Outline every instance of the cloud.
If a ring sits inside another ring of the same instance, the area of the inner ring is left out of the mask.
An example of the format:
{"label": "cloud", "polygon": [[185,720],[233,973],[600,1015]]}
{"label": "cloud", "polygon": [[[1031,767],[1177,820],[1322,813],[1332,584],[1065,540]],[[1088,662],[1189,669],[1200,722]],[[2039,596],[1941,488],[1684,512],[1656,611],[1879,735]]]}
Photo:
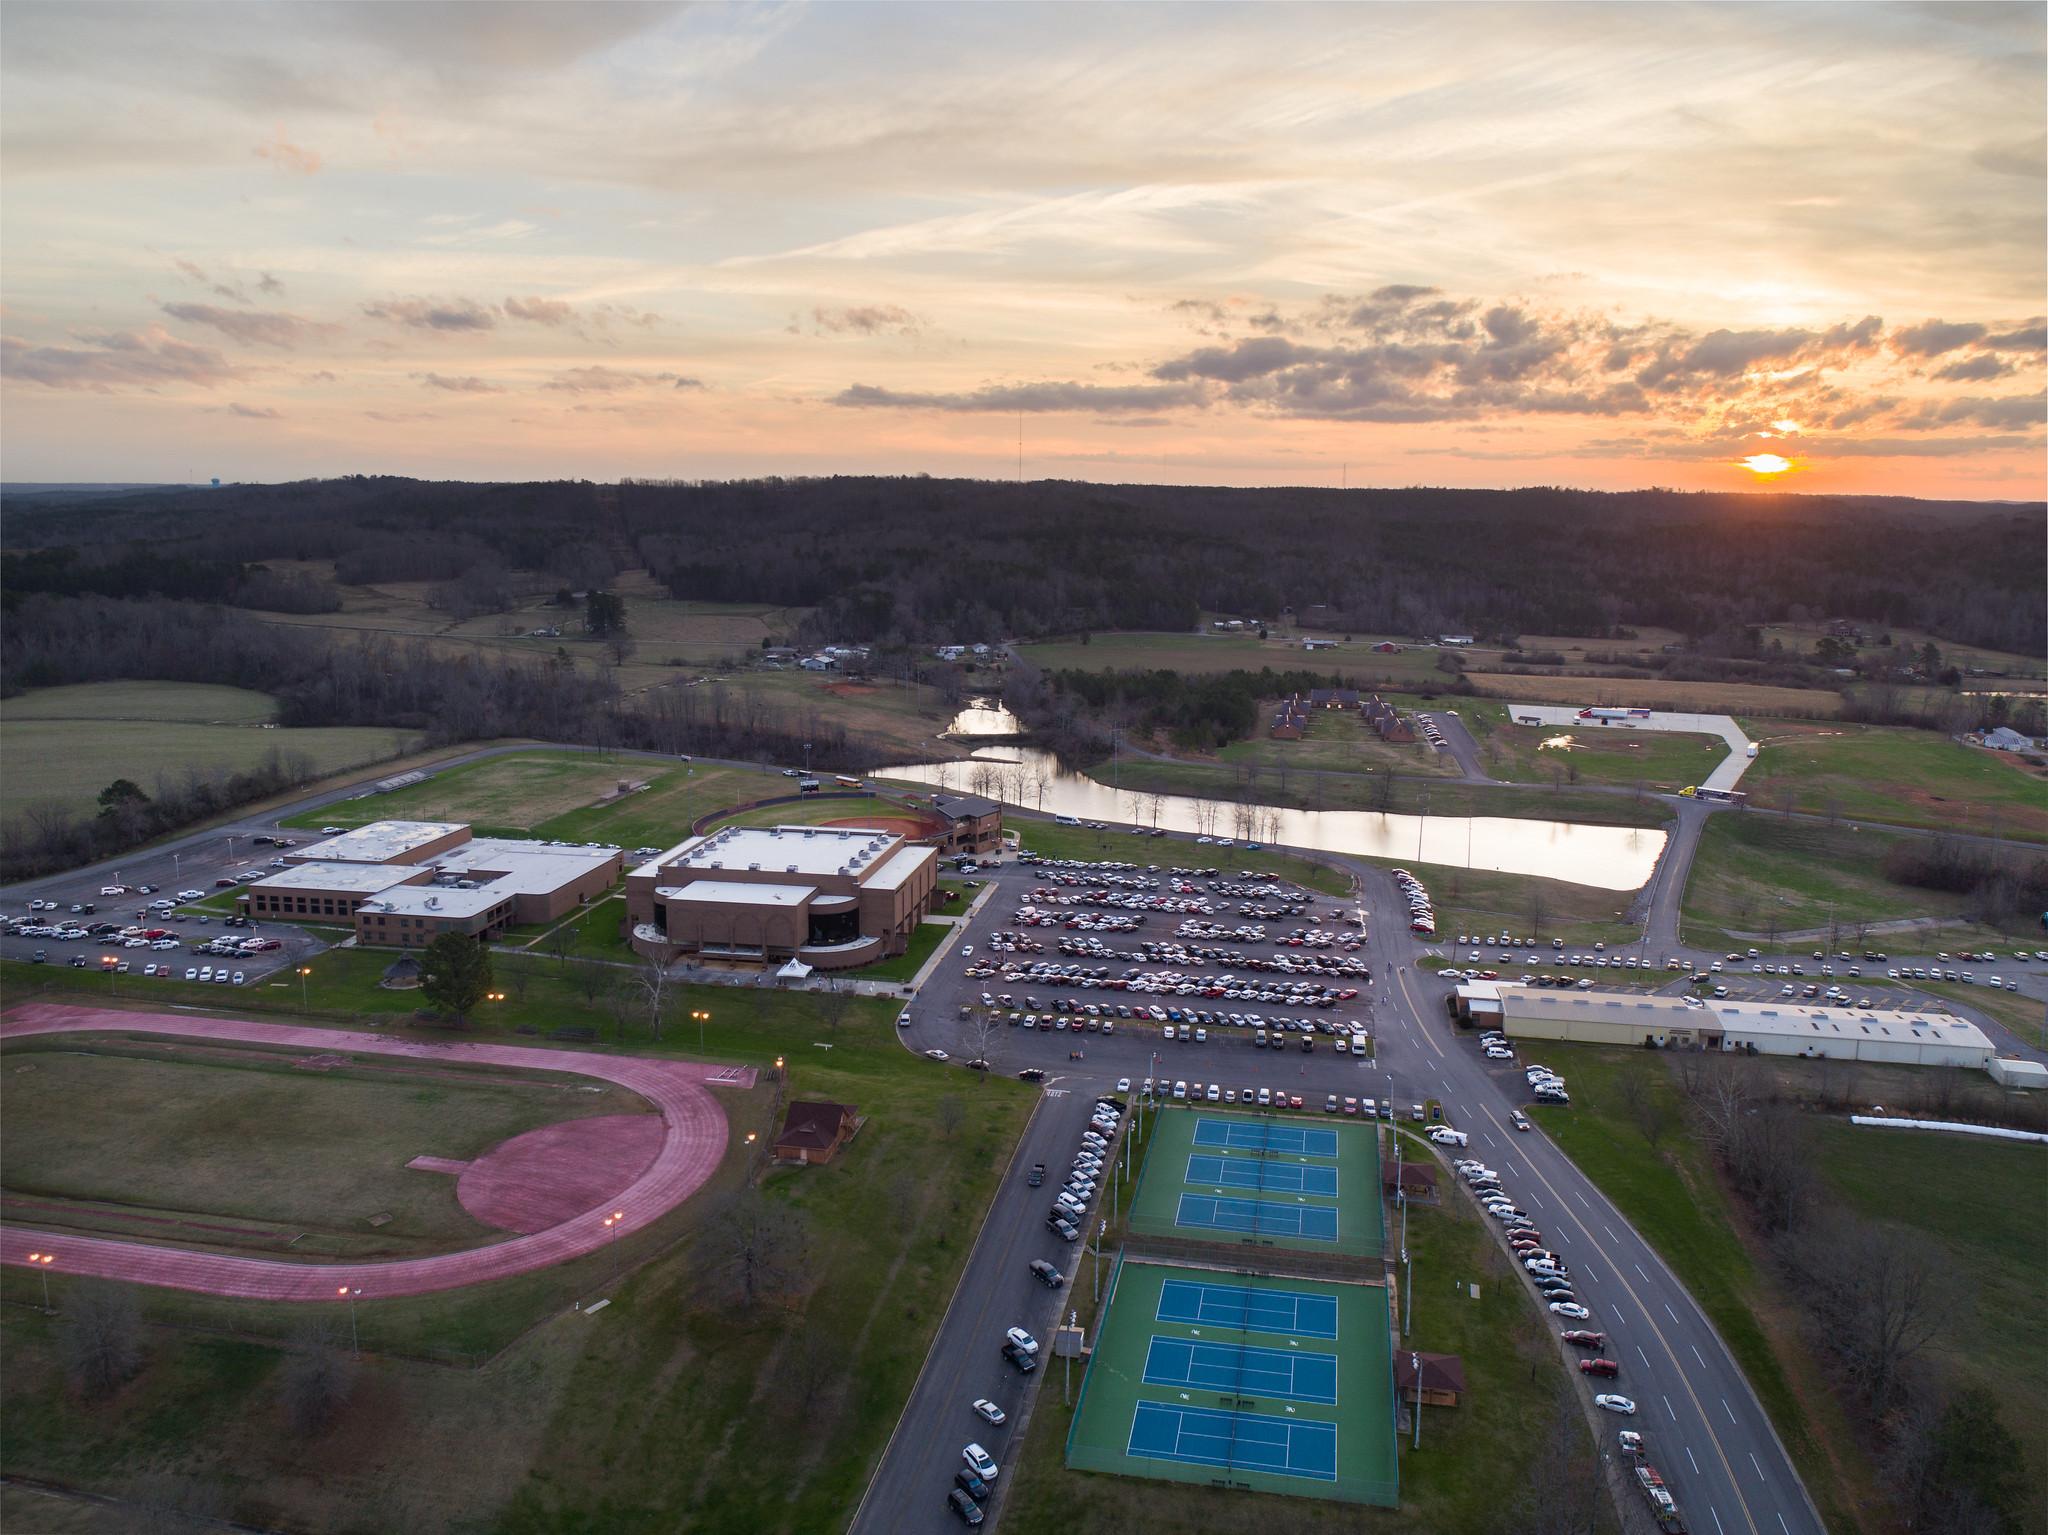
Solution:
{"label": "cloud", "polygon": [[0,373],[11,381],[36,383],[48,388],[113,392],[125,389],[152,389],[177,383],[207,388],[246,377],[245,370],[229,362],[219,350],[179,341],[158,326],[141,332],[120,332],[80,338],[89,344],[79,347],[38,346],[14,337],[0,338]]}
{"label": "cloud", "polygon": [[1943,402],[1927,401],[1897,421],[1898,427],[1909,430],[1935,430],[1946,426],[1968,424],[1999,430],[2012,430],[2041,425],[2048,407],[2039,395],[1960,397]]}
{"label": "cloud", "polygon": [[842,391],[831,403],[844,407],[867,408],[923,409],[962,413],[1077,412],[1110,413],[1142,412],[1207,405],[1209,397],[1200,386],[1189,384],[1097,386],[1069,382],[986,387],[970,393],[903,392],[859,383]]}
{"label": "cloud", "polygon": [[1918,325],[1895,330],[1890,337],[1890,343],[1896,351],[1906,355],[1932,357],[1980,340],[1987,334],[1987,326],[1975,322],[1953,323],[1931,319]]}
{"label": "cloud", "polygon": [[910,311],[894,305],[868,305],[836,308],[814,307],[811,312],[812,321],[821,330],[833,333],[916,335],[926,323]]}
{"label": "cloud", "polygon": [[208,304],[174,302],[160,305],[165,314],[191,324],[208,326],[245,345],[262,345],[290,350],[308,333],[319,328],[298,316],[281,312],[271,313],[222,309]]}
{"label": "cloud", "polygon": [[701,380],[694,377],[684,376],[677,376],[674,381],[674,389],[687,391],[704,390],[710,387]]}
{"label": "cloud", "polygon": [[256,147],[254,152],[257,157],[268,160],[281,171],[290,174],[309,176],[316,174],[322,168],[322,158],[318,153],[289,142],[280,127],[274,130],[272,139]]}
{"label": "cloud", "polygon": [[642,373],[612,368],[604,365],[591,365],[569,369],[558,374],[541,387],[547,390],[577,393],[609,393],[661,384],[670,384],[677,388],[703,387],[699,381],[682,377],[672,372]]}
{"label": "cloud", "polygon": [[1969,358],[1949,365],[1937,371],[1933,376],[1936,380],[1979,382],[1992,380],[2009,375],[2016,370],[2011,362],[1990,352],[1983,352]]}
{"label": "cloud", "polygon": [[362,414],[369,419],[392,424],[400,424],[420,420],[440,420],[440,413],[431,411],[390,412],[378,410],[365,410]]}
{"label": "cloud", "polygon": [[2036,316],[2007,332],[1985,335],[1979,343],[1982,348],[2005,351],[2043,352],[2048,349],[2048,320]]}
{"label": "cloud", "polygon": [[412,328],[454,333],[487,331],[496,327],[497,317],[493,310],[467,299],[436,300],[419,298],[398,298],[373,302],[362,306],[366,315]]}
{"label": "cloud", "polygon": [[502,307],[506,316],[550,327],[574,323],[575,311],[567,302],[534,296],[525,298],[507,297]]}
{"label": "cloud", "polygon": [[266,294],[275,295],[282,295],[285,291],[285,285],[272,274],[266,271],[260,274],[260,280],[257,285],[259,291]]}
{"label": "cloud", "polygon": [[450,376],[432,372],[423,372],[410,375],[425,387],[451,392],[470,394],[500,394],[506,392],[503,388],[476,376]]}
{"label": "cloud", "polygon": [[251,406],[238,402],[231,402],[227,407],[228,412],[239,417],[260,420],[276,420],[283,419],[282,413],[273,408]]}

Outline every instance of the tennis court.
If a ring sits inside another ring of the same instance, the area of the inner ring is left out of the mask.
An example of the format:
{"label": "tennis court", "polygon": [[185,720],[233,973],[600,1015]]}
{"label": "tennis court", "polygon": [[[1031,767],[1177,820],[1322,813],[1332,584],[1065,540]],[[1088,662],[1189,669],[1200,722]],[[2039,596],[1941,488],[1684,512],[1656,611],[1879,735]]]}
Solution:
{"label": "tennis court", "polygon": [[1067,1464],[1078,1469],[1392,1507],[1398,1503],[1387,1290],[1379,1285],[1194,1268],[1125,1255],[1117,1263],[1067,1443]]}
{"label": "tennis court", "polygon": [[1134,1417],[1128,1453],[1135,1458],[1158,1459],[1197,1465],[1266,1472],[1270,1474],[1336,1482],[1337,1428],[1335,1424],[1141,1402]]}
{"label": "tennis court", "polygon": [[1249,1285],[1202,1281],[1166,1280],[1161,1287],[1155,1320],[1198,1326],[1219,1326],[1325,1340],[1338,1339],[1338,1309],[1335,1299],[1327,1295],[1258,1288]]}
{"label": "tennis court", "polygon": [[1340,1122],[1299,1123],[1269,1115],[1164,1105],[1157,1110],[1143,1167],[1131,1201],[1130,1229],[1134,1234],[1211,1245],[1287,1249],[1356,1258],[1377,1257],[1384,1248],[1384,1210],[1379,1194],[1379,1156],[1375,1124]]}
{"label": "tennis court", "polygon": [[1332,1206],[1304,1206],[1270,1199],[1223,1197],[1188,1193],[1181,1196],[1174,1224],[1182,1229],[1203,1229],[1272,1238],[1290,1238],[1305,1242],[1334,1243],[1338,1236],[1338,1210]]}
{"label": "tennis court", "polygon": [[1214,1184],[1222,1187],[1260,1189],[1281,1193],[1306,1193],[1334,1198],[1338,1192],[1338,1173],[1336,1167],[1302,1163],[1276,1163],[1264,1159],[1202,1154],[1189,1157],[1186,1181],[1190,1184]]}
{"label": "tennis court", "polygon": [[1196,1146],[1334,1158],[1338,1155],[1339,1139],[1336,1129],[1251,1120],[1205,1116],[1198,1118],[1193,1141]]}
{"label": "tennis court", "polygon": [[1293,1352],[1265,1347],[1154,1335],[1142,1379],[1148,1385],[1185,1386],[1208,1392],[1328,1405],[1337,1405],[1337,1359],[1334,1354]]}

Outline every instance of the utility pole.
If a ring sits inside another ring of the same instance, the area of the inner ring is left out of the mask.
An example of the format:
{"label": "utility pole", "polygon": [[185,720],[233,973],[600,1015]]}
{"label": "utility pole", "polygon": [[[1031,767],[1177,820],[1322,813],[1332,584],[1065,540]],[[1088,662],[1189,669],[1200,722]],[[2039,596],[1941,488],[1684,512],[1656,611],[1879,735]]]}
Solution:
{"label": "utility pole", "polygon": [[1421,1414],[1421,1383],[1419,1365],[1419,1353],[1411,1352],[1411,1369],[1414,1379],[1412,1398],[1412,1412],[1414,1423],[1411,1449],[1419,1449]]}

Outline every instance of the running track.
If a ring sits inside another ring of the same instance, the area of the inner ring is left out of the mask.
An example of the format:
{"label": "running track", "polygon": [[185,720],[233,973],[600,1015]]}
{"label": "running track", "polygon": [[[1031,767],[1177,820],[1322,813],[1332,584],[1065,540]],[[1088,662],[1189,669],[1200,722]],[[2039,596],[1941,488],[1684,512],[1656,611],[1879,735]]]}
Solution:
{"label": "running track", "polygon": [[47,1248],[59,1254],[56,1270],[240,1298],[286,1301],[332,1300],[341,1286],[360,1287],[365,1299],[439,1292],[517,1275],[586,1255],[612,1239],[602,1221],[613,1209],[625,1212],[619,1235],[645,1228],[686,1199],[712,1177],[729,1140],[725,1114],[703,1082],[716,1075],[733,1086],[752,1087],[755,1074],[691,1063],[477,1042],[417,1042],[372,1034],[190,1015],[169,1015],[32,1003],[11,1011],[0,1025],[0,1039],[69,1032],[143,1033],[331,1051],[375,1053],[447,1062],[576,1073],[622,1085],[655,1105],[667,1132],[656,1158],[632,1184],[600,1205],[548,1230],[461,1252],[380,1263],[308,1265],[43,1231],[11,1223],[0,1229],[0,1263],[24,1266],[27,1252]]}

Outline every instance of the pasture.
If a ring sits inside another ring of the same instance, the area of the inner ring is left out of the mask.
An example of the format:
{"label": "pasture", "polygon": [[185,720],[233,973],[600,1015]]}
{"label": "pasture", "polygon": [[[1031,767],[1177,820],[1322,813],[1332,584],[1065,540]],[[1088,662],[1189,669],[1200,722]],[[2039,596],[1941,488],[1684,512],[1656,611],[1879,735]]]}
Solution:
{"label": "pasture", "polygon": [[382,794],[370,794],[301,813],[283,823],[308,830],[331,824],[349,828],[388,819],[470,822],[480,827],[526,832],[553,818],[611,796],[620,780],[645,781],[648,770],[661,764],[643,759],[611,759],[597,754],[537,751],[489,757],[436,772],[425,782]]}
{"label": "pasture", "polygon": [[1760,757],[1745,776],[1743,787],[1754,797],[1779,808],[1982,835],[2048,841],[2048,779],[2000,754],[1984,751],[1932,732],[1892,727],[1820,724],[1748,718],[1739,723],[1761,746]]}
{"label": "pasture", "polygon": [[1667,681],[1655,678],[1616,678],[1528,675],[1473,671],[1466,677],[1482,695],[1528,702],[1578,706],[1646,707],[1681,712],[1748,714],[1832,719],[1840,713],[1841,700],[1835,692],[1737,683]]}
{"label": "pasture", "polygon": [[372,727],[265,728],[275,712],[274,701],[262,693],[209,685],[126,681],[34,690],[0,702],[0,805],[9,819],[33,807],[61,807],[81,816],[93,813],[99,791],[118,778],[130,778],[148,794],[190,772],[241,772],[262,764],[273,753],[307,758],[316,773],[331,773],[393,757],[417,745],[414,732]]}
{"label": "pasture", "polygon": [[1451,756],[1434,751],[1419,735],[1414,743],[1394,744],[1382,741],[1357,713],[1338,710],[1310,710],[1306,733],[1298,740],[1273,739],[1267,732],[1273,705],[1264,707],[1252,737],[1217,751],[1216,758],[1229,765],[1256,766],[1275,773],[1356,772],[1376,770],[1410,774],[1457,776],[1457,764]]}

